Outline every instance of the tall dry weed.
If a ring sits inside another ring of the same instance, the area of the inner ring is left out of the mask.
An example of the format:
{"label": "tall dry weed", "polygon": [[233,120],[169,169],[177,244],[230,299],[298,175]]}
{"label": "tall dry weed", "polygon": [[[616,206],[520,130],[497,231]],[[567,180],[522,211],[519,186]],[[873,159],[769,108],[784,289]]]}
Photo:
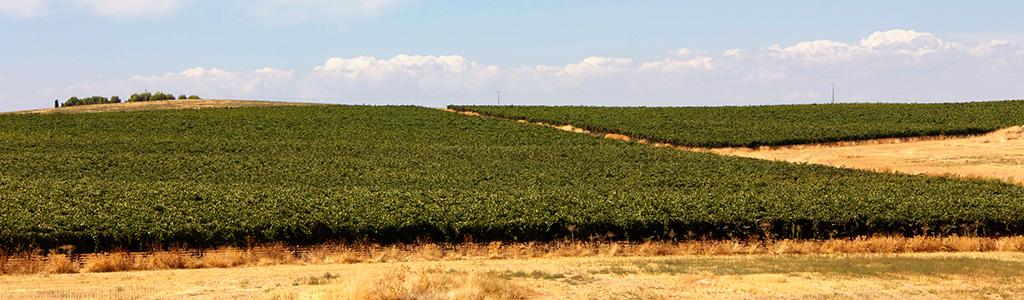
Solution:
{"label": "tall dry weed", "polygon": [[494,299],[498,300],[513,299],[526,299],[530,294],[529,290],[513,283],[509,280],[490,273],[462,273],[448,272],[435,269],[413,270],[407,266],[393,272],[389,272],[382,277],[374,281],[353,281],[337,288],[331,298],[342,299],[378,299],[382,300],[415,299]]}
{"label": "tall dry weed", "polygon": [[768,254],[784,255],[797,254],[873,253],[911,253],[965,251],[1001,251],[1024,252],[1024,236],[994,237],[960,236],[956,235],[940,237],[919,235],[911,237],[891,236],[865,236],[854,238],[818,240],[766,240],[760,239],[726,240],[649,241],[641,243],[618,242],[606,240],[511,243],[495,242],[485,243],[439,244],[422,242],[409,245],[325,245],[308,248],[292,248],[279,244],[250,247],[246,250],[230,247],[205,252],[181,249],[140,253],[115,252],[80,256],[79,261],[71,260],[67,250],[45,256],[26,254],[0,256],[0,274],[18,274],[88,272],[110,272],[114,271],[235,267],[240,266],[309,263],[315,264],[461,260],[466,259],[527,259],[545,257],[640,256]]}
{"label": "tall dry weed", "polygon": [[275,243],[266,246],[250,248],[248,251],[246,251],[244,256],[247,261],[261,266],[293,263],[297,259],[290,250],[281,243]]}
{"label": "tall dry weed", "polygon": [[998,238],[995,242],[995,246],[998,251],[1008,251],[1017,252],[1024,251],[1024,236],[1013,236],[1009,237],[1004,237]]}
{"label": "tall dry weed", "polygon": [[44,272],[48,274],[59,274],[74,273],[78,272],[79,267],[78,264],[71,259],[67,255],[51,253],[46,258],[47,263]]}
{"label": "tall dry weed", "polygon": [[201,262],[186,251],[182,250],[175,250],[171,251],[155,251],[148,255],[137,260],[140,268],[150,270],[177,269],[183,269],[196,268],[201,266]]}
{"label": "tall dry weed", "polygon": [[88,257],[82,269],[85,272],[115,272],[133,270],[136,264],[134,256],[126,252],[119,252],[95,254]]}
{"label": "tall dry weed", "polygon": [[246,252],[233,247],[224,247],[219,249],[203,253],[201,260],[201,266],[206,267],[217,268],[232,267],[244,265],[249,262],[249,258]]}

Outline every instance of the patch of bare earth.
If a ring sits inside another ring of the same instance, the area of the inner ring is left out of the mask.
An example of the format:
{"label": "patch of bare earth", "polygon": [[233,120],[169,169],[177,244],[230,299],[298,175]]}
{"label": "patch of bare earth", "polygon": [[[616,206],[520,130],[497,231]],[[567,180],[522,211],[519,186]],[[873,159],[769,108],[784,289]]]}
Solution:
{"label": "patch of bare earth", "polygon": [[753,149],[741,148],[711,149],[710,151],[720,154],[802,163],[811,163],[881,172],[897,172],[901,173],[972,178],[992,178],[1017,183],[1024,183],[1024,130],[1019,125],[979,136],[907,140],[903,139],[890,139],[847,143],[842,145],[801,145],[797,146]]}
{"label": "patch of bare earth", "polygon": [[13,112],[8,112],[13,114],[30,113],[83,113],[116,112],[148,111],[157,110],[174,110],[195,109],[212,108],[282,106],[313,105],[324,105],[321,104],[267,101],[237,100],[190,99],[182,99],[180,100],[167,100],[117,103],[86,105],[32,110]]}

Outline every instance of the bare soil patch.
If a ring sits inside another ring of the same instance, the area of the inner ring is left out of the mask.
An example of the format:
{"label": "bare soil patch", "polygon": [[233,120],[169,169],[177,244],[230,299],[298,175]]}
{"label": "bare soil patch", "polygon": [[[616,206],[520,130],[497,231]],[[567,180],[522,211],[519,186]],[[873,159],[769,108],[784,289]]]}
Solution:
{"label": "bare soil patch", "polygon": [[101,104],[72,106],[68,107],[52,108],[22,111],[12,112],[7,112],[12,114],[35,113],[87,113],[110,112],[150,111],[155,110],[173,110],[238,107],[274,106],[323,105],[322,104],[268,101],[234,100],[191,99],[183,99],[179,100],[168,100]]}
{"label": "bare soil patch", "polygon": [[708,151],[721,154],[800,163],[811,163],[881,172],[893,172],[969,178],[991,178],[1020,184],[1024,182],[1024,130],[1019,125],[979,136],[957,137],[938,137],[919,139],[890,139],[854,142],[841,144],[805,145],[756,149],[736,148],[712,149]]}

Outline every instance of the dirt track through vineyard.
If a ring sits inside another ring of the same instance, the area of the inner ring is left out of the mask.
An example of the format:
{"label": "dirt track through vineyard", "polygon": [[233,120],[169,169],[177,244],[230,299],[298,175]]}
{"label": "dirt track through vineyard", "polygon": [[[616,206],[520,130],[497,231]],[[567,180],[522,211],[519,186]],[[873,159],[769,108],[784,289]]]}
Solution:
{"label": "dirt track through vineyard", "polygon": [[[896,138],[776,147],[744,148],[695,148],[633,139],[625,135],[595,133],[569,125],[557,125],[505,119],[525,123],[531,123],[577,133],[583,133],[605,138],[643,143],[659,147],[670,147],[682,150],[711,152],[718,154],[797,163],[809,163],[879,172],[893,172],[967,178],[990,178],[1024,185],[1024,128],[1016,126],[981,135],[969,136],[936,136],[909,138]],[[449,111],[482,117],[490,117],[472,112],[461,112],[445,109]]]}

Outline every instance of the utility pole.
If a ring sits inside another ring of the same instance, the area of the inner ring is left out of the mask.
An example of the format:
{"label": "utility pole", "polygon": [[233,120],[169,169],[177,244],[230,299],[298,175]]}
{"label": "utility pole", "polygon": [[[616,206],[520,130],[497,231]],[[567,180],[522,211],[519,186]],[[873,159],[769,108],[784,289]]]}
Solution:
{"label": "utility pole", "polygon": [[832,85],[832,104],[835,104],[835,82],[833,82]]}
{"label": "utility pole", "polygon": [[498,106],[502,105],[500,103],[500,91],[501,90],[497,91],[497,104]]}

